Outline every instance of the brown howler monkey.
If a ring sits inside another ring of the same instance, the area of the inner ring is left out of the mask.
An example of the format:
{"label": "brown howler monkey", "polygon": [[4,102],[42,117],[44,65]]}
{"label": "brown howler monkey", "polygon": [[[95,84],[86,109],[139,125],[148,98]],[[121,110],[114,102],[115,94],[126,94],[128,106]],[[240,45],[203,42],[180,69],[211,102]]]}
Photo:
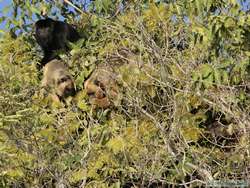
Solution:
{"label": "brown howler monkey", "polygon": [[84,86],[85,89],[87,93],[90,97],[90,102],[94,107],[95,108],[107,108],[111,106],[113,100],[116,100],[118,95],[118,86],[116,80],[117,79],[114,70],[112,70],[111,66],[108,65],[98,66],[97,68],[92,74],[89,79],[85,81]]}

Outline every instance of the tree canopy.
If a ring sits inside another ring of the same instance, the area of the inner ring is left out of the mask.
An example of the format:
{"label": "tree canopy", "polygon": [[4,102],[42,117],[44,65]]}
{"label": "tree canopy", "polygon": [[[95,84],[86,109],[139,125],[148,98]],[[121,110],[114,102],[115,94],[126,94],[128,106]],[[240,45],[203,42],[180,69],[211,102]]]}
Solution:
{"label": "tree canopy", "polygon": [[[241,7],[244,1],[230,0],[159,0],[155,1],[141,0],[129,0],[59,1],[13,0],[11,5],[3,10],[0,19],[10,31],[2,30],[0,41],[0,92],[0,187],[163,187],[168,185],[179,186],[249,186],[250,146],[250,61],[250,14]],[[36,67],[42,56],[41,50],[36,43],[33,34],[33,23],[42,17],[41,14],[73,24],[82,36],[81,40],[70,44],[70,54],[59,54],[68,65],[78,90],[77,95],[64,102],[55,102],[47,95],[40,95],[40,74]],[[89,103],[90,99],[83,87],[83,83],[99,65],[109,65],[116,76],[116,82],[119,87],[118,97],[112,100],[112,106],[106,109],[95,108]]]}

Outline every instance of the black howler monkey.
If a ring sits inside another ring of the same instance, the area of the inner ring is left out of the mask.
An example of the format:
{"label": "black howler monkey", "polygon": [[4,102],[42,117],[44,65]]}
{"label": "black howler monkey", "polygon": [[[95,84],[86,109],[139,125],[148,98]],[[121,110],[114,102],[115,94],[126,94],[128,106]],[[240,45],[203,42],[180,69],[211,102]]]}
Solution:
{"label": "black howler monkey", "polygon": [[71,25],[61,21],[57,21],[50,18],[45,18],[47,19],[38,20],[35,24],[35,37],[37,42],[41,47],[44,53],[44,56],[41,62],[40,67],[40,68],[53,59],[57,59],[59,58],[55,53],[56,50],[58,50],[62,49],[67,50],[67,41],[73,42],[77,41],[80,37],[80,36],[76,30]]}

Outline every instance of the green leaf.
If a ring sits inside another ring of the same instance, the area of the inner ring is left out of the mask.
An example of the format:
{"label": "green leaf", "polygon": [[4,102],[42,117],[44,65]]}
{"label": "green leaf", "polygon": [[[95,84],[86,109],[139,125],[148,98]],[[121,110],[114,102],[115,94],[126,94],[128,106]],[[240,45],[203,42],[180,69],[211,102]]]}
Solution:
{"label": "green leaf", "polygon": [[209,77],[209,76],[213,71],[213,70],[212,66],[207,64],[204,64],[200,66],[199,70],[202,75],[202,78],[205,79]]}
{"label": "green leaf", "polygon": [[54,141],[54,140],[56,136],[56,130],[53,128],[46,128],[48,129],[44,129],[39,132],[38,135],[44,138],[45,138],[50,142]]}
{"label": "green leaf", "polygon": [[229,73],[226,71],[224,70],[221,72],[222,76],[222,82],[224,85],[228,85],[229,83]]}
{"label": "green leaf", "polygon": [[24,176],[24,173],[22,169],[20,168],[14,168],[16,169],[11,169],[5,170],[1,172],[0,173],[1,177],[2,176],[6,175],[12,178],[16,178],[14,179],[20,178]]}
{"label": "green leaf", "polygon": [[199,81],[200,79],[200,74],[199,73],[195,71],[195,72],[192,73],[192,77],[193,81]]}
{"label": "green leaf", "polygon": [[52,125],[55,121],[55,119],[53,115],[51,114],[43,113],[40,117],[41,124],[42,123],[48,125]]}
{"label": "green leaf", "polygon": [[206,76],[206,80],[205,78],[203,82],[205,88],[209,88],[213,86],[214,78],[214,74],[210,74],[207,78]]}
{"label": "green leaf", "polygon": [[87,175],[87,173],[85,169],[80,169],[76,171],[75,171],[72,173],[71,174],[69,178],[70,183],[76,183],[82,180],[86,179]]}
{"label": "green leaf", "polygon": [[226,28],[231,28],[235,27],[235,23],[234,19],[230,17],[226,17],[225,22],[224,24]]}
{"label": "green leaf", "polygon": [[78,101],[77,105],[80,109],[84,111],[88,111],[89,110],[89,106],[86,104],[84,100],[80,101]]}
{"label": "green leaf", "polygon": [[124,149],[126,144],[123,138],[119,137],[118,138],[114,138],[110,140],[107,144],[108,147],[116,154],[120,152],[124,151]]}
{"label": "green leaf", "polygon": [[214,70],[214,75],[215,83],[220,85],[222,82],[222,77],[221,72],[217,69]]}

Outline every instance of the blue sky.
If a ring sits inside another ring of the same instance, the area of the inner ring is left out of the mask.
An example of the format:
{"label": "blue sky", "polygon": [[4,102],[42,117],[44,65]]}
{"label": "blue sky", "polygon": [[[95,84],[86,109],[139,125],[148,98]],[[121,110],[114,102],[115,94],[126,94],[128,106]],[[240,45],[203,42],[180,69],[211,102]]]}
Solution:
{"label": "blue sky", "polygon": [[5,8],[5,6],[10,4],[10,0],[0,0],[0,10],[4,9],[3,8],[4,6]]}
{"label": "blue sky", "polygon": [[[2,12],[4,8],[5,7],[11,4],[9,3],[12,1],[8,0],[0,0],[0,16],[2,16]],[[0,25],[0,29],[3,29],[4,27],[4,23],[1,23]]]}
{"label": "blue sky", "polygon": [[[2,12],[4,8],[5,7],[11,4],[12,1],[10,0],[0,0],[0,16],[2,16]],[[245,2],[242,2],[242,0],[237,0],[240,1],[243,5],[242,7],[243,9],[244,10],[250,9],[250,0],[245,0]],[[1,23],[0,25],[0,29],[3,29],[5,25],[5,23]]]}

